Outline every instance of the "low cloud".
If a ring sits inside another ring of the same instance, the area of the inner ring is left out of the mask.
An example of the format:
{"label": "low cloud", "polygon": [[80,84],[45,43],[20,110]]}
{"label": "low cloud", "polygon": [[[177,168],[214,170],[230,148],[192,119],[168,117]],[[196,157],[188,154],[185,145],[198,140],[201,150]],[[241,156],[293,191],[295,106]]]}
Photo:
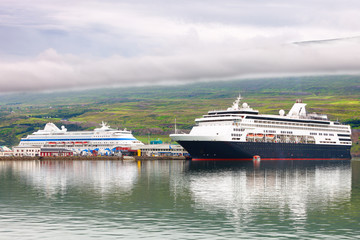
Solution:
{"label": "low cloud", "polygon": [[117,55],[104,58],[84,58],[69,54],[60,54],[50,48],[33,59],[9,62],[0,61],[0,80],[2,92],[49,90],[58,90],[72,88],[82,88],[160,84],[183,83],[204,80],[232,79],[265,76],[303,75],[322,74],[360,74],[360,41],[357,37],[353,39],[341,40],[326,42],[312,42],[304,44],[292,44],[265,46],[261,48],[252,48],[244,49],[240,46],[223,47],[194,49],[171,55],[162,55],[131,57],[125,57]]}
{"label": "low cloud", "polygon": [[[63,0],[48,1],[44,0],[25,1],[15,0],[2,0],[0,4],[0,76],[1,92],[52,90],[62,90],[72,88],[85,88],[184,83],[198,81],[209,81],[255,77],[327,74],[358,74],[360,69],[360,38],[346,38],[360,35],[360,24],[357,20],[360,13],[360,3],[354,0],[350,0],[345,4],[339,0],[330,0],[291,2],[284,0],[264,1],[233,0],[191,1],[185,0],[180,2],[155,0],[150,4],[143,0],[115,1],[81,0],[77,1]],[[309,41],[314,39],[338,39],[335,41]]]}

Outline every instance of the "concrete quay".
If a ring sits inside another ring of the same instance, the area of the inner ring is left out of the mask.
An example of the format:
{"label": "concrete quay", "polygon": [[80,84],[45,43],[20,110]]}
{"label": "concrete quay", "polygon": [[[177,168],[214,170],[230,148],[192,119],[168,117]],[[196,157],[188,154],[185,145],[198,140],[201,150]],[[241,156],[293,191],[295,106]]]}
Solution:
{"label": "concrete quay", "polygon": [[78,160],[83,161],[96,161],[101,160],[106,161],[110,160],[111,161],[117,160],[118,161],[138,161],[159,160],[186,160],[186,158],[182,156],[127,156],[121,156],[123,157],[115,156],[71,156],[41,157],[38,156],[34,157],[27,157],[25,156],[21,157],[15,156],[11,156],[13,157],[0,157],[0,161],[31,161],[35,160],[46,161],[57,161],[61,160],[74,161]]}

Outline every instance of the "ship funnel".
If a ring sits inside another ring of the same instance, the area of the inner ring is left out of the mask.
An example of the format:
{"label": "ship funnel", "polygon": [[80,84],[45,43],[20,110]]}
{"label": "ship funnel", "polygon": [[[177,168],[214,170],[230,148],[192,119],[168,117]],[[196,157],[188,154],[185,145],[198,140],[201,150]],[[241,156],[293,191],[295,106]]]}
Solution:
{"label": "ship funnel", "polygon": [[[296,102],[293,106],[289,112],[287,116],[294,117],[305,117],[307,115],[305,106],[308,104]],[[297,102],[299,100],[298,98]]]}

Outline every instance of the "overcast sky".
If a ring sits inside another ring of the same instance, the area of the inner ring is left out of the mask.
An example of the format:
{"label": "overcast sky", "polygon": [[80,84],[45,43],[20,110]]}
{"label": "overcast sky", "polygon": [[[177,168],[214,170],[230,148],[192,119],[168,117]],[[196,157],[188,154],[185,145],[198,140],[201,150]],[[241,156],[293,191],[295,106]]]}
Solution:
{"label": "overcast sky", "polygon": [[[109,86],[167,84],[190,82],[202,80],[221,80],[253,77],[325,74],[360,74],[360,0],[304,0],[300,1],[278,0],[221,0],[193,1],[154,0],[150,1],[138,0],[100,0],[0,0],[0,92],[52,90]],[[311,42],[311,40],[338,39],[331,41]]]}

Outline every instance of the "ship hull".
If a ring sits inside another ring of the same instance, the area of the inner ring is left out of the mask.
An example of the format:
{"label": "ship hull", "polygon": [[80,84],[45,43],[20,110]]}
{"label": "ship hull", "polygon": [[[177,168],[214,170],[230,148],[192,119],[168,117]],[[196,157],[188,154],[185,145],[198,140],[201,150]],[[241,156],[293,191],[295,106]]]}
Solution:
{"label": "ship hull", "polygon": [[193,160],[229,160],[244,161],[253,160],[253,157],[257,155],[260,156],[261,160],[351,160],[350,150],[351,146],[328,145],[318,144],[278,143],[254,142],[241,142],[219,141],[179,141],[177,142],[186,149],[192,157]]}

